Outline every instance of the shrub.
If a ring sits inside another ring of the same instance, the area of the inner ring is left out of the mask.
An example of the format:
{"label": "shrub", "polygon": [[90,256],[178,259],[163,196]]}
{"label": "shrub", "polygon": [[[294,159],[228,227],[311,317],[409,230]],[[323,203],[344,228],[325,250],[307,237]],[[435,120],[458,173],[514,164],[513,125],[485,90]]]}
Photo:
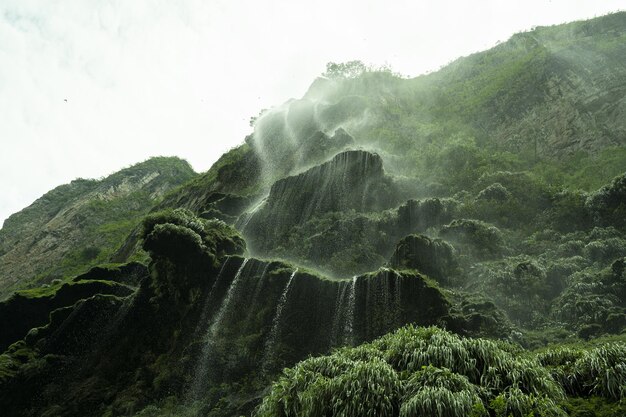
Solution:
{"label": "shrub", "polygon": [[583,397],[594,395],[613,400],[621,400],[626,394],[626,344],[622,342],[612,342],[592,348],[554,347],[538,354],[537,358],[542,365],[548,368],[554,377],[569,395]]}
{"label": "shrub", "polygon": [[626,255],[626,241],[620,238],[610,238],[605,240],[596,240],[589,243],[584,247],[584,253],[587,258],[594,262],[610,262]]}
{"label": "shrub", "polygon": [[626,173],[614,178],[611,182],[590,195],[584,204],[593,215],[596,222],[602,225],[611,225],[623,230],[626,226]]}
{"label": "shrub", "polygon": [[503,235],[499,229],[484,222],[478,220],[466,219],[456,219],[441,229],[440,235],[447,239],[465,246],[468,251],[479,256],[486,257],[492,256],[503,252]]}
{"label": "shrub", "polygon": [[205,252],[216,258],[229,254],[242,254],[245,249],[245,243],[236,230],[218,219],[208,220],[197,217],[189,211],[184,209],[161,211],[146,217],[143,223],[143,230],[144,248],[154,256],[181,259],[185,256]]}
{"label": "shrub", "polygon": [[489,415],[480,398],[475,394],[468,390],[454,391],[441,387],[434,387],[428,386],[423,388],[405,401],[404,401],[400,410],[400,417],[429,417],[433,416],[446,417],[476,417]]}
{"label": "shrub", "polygon": [[490,408],[495,411],[510,412],[517,416],[519,410],[539,412],[541,416],[564,416],[555,404],[563,398],[562,390],[547,371],[534,359],[516,357],[516,349],[510,345],[482,339],[465,339],[434,327],[420,328],[407,326],[360,347],[340,349],[329,356],[308,359],[284,371],[256,412],[257,417],[324,416],[440,416],[444,417],[487,416]]}
{"label": "shrub", "polygon": [[479,192],[477,196],[477,200],[500,201],[506,201],[511,197],[511,193],[500,183],[493,183]]}
{"label": "shrub", "polygon": [[516,386],[507,390],[503,393],[497,396],[491,403],[491,407],[494,409],[496,417],[526,417],[530,416],[553,417],[566,417],[567,415],[563,410],[559,408],[555,401],[550,398],[526,394]]}

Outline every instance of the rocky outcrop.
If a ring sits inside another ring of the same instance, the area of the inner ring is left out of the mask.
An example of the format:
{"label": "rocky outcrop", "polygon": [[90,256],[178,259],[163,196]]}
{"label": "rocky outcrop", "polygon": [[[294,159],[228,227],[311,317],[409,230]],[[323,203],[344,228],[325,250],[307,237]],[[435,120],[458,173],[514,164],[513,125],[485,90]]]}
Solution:
{"label": "rocky outcrop", "polygon": [[33,328],[43,326],[48,322],[50,314],[55,310],[65,307],[70,307],[77,301],[91,297],[96,294],[107,294],[119,296],[126,296],[132,293],[133,289],[125,285],[108,281],[96,280],[81,280],[80,282],[57,285],[53,287],[17,292],[8,299],[0,303],[0,351],[4,351],[11,344],[25,337],[28,331]]}
{"label": "rocky outcrop", "polygon": [[359,150],[342,152],[327,162],[312,168],[298,175],[285,178],[274,183],[264,204],[239,224],[252,249],[262,253],[283,242],[290,231],[312,219],[329,213],[354,211],[362,213],[390,208],[397,204],[397,197],[392,179],[385,175],[381,158],[377,155],[364,151]]}
{"label": "rocky outcrop", "polygon": [[132,166],[101,180],[77,180],[52,190],[23,210],[9,217],[0,231],[0,299],[14,289],[26,288],[34,283],[49,282],[54,279],[84,271],[90,266],[107,261],[115,246],[121,244],[128,234],[160,199],[167,192],[190,179],[195,175],[188,163],[177,158],[154,158],[145,162]]}
{"label": "rocky outcrop", "polygon": [[390,266],[396,269],[413,269],[421,272],[433,278],[441,283],[448,283],[455,276],[459,273],[458,268],[458,264],[454,248],[448,243],[440,239],[432,239],[423,235],[410,235],[403,238],[396,246],[396,248],[390,260]]}
{"label": "rocky outcrop", "polygon": [[[187,398],[197,386],[206,389],[247,379],[267,382],[277,371],[312,354],[328,352],[332,347],[360,343],[409,323],[428,325],[449,320],[450,305],[439,289],[418,274],[384,269],[347,280],[331,280],[281,262],[270,262],[231,254],[242,249],[231,244],[239,240],[223,222],[199,220],[184,212],[154,214],[145,224],[146,248],[152,252],[151,279],[144,279],[134,296],[125,298],[97,295],[53,311],[48,324],[30,332],[25,340],[16,344],[6,353],[0,378],[0,402],[8,412],[19,413],[25,403],[34,414],[54,404],[58,412],[100,414],[108,410],[117,415],[165,394]],[[178,254],[158,249],[173,245],[181,248],[180,239],[196,244],[198,251],[187,249]],[[173,233],[161,233],[159,226],[177,226]],[[6,361],[25,361],[24,368],[14,364],[7,369]],[[245,415],[256,402],[252,399],[244,404]],[[78,280],[74,285],[88,285],[91,281]],[[53,383],[48,379],[57,374]]]}

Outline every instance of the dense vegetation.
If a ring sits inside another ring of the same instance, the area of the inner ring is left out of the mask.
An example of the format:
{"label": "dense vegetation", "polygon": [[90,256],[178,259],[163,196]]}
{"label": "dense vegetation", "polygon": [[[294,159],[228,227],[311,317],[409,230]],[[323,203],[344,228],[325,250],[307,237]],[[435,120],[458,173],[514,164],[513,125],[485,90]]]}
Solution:
{"label": "dense vegetation", "polygon": [[331,64],[303,97],[264,111],[250,121],[254,131],[242,145],[224,154],[208,172],[195,176],[184,160],[155,158],[98,181],[81,179],[52,191],[7,221],[0,234],[0,291],[22,288],[0,304],[0,407],[9,416],[273,416],[612,417],[625,416],[626,372],[626,108],[624,104],[626,68],[626,12],[595,19],[520,33],[492,49],[460,59],[434,73],[408,80],[384,68],[369,68],[358,61]]}
{"label": "dense vegetation", "polygon": [[[498,417],[567,416],[566,410],[575,410],[588,403],[612,404],[612,411],[604,415],[622,415],[626,409],[620,401],[626,392],[625,344],[613,342],[592,348],[550,348],[538,354],[532,354],[510,344],[482,339],[462,338],[434,327],[416,328],[409,326],[359,347],[339,349],[330,356],[307,359],[293,368],[285,370],[256,412],[258,417],[319,416],[418,416],[465,417],[494,416]],[[566,396],[579,398],[583,400],[571,400]]]}
{"label": "dense vegetation", "polygon": [[[122,244],[128,235],[152,208],[169,191],[193,178],[195,174],[187,162],[176,158],[156,157],[124,169],[100,180],[79,179],[58,187],[47,193],[28,207],[8,218],[0,231],[0,300],[11,291],[49,283],[55,279],[66,279],[86,271],[89,267],[108,262]],[[145,253],[134,255],[137,260],[146,261]]]}

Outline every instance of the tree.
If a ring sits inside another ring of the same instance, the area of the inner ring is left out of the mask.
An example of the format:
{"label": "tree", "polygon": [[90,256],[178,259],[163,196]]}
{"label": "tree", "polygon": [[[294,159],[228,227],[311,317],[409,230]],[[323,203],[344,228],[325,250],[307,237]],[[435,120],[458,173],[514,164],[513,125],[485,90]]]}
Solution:
{"label": "tree", "polygon": [[322,74],[325,77],[330,79],[351,78],[355,78],[359,76],[368,70],[367,66],[361,61],[357,60],[355,60],[342,63],[337,63],[331,62],[327,63],[326,68],[326,72]]}

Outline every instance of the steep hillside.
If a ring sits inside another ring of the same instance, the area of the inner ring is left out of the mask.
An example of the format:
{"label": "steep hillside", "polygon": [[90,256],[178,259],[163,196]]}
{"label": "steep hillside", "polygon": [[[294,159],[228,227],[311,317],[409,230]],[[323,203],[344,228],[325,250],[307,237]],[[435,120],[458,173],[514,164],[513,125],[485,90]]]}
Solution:
{"label": "steep hillside", "polygon": [[[299,155],[317,131],[330,135],[340,126],[354,137],[357,145],[373,148],[384,156],[392,172],[441,182],[449,173],[449,162],[442,152],[446,146],[456,143],[475,144],[480,150],[490,152],[475,172],[500,163],[507,169],[530,169],[542,160],[565,160],[580,152],[595,155],[603,149],[626,145],[625,99],[626,13],[618,13],[589,21],[551,27],[537,28],[530,32],[516,34],[509,40],[487,51],[461,58],[437,72],[411,79],[402,79],[389,72],[363,72],[360,76],[329,73],[330,78],[318,79],[302,99],[290,101],[264,113],[256,121],[255,132],[249,141],[278,176],[307,164]],[[274,149],[292,149],[287,159]],[[613,170],[603,181],[619,173]]]}
{"label": "steep hillside", "polygon": [[[8,220],[0,233],[0,291],[32,285],[0,303],[0,411],[11,416],[55,416],[362,417],[470,416],[475,417],[623,417],[626,380],[626,12],[600,18],[521,33],[490,50],[462,58],[432,74],[406,80],[386,70],[372,70],[357,62],[330,64],[324,76],[314,81],[306,95],[265,111],[253,119],[254,131],[240,146],[224,154],[208,172],[195,176],[187,164],[177,159],[152,159],[100,181],[79,180],[54,190]],[[98,265],[85,272],[86,267],[111,260],[125,265]]]}
{"label": "steep hillside", "polygon": [[152,159],[125,169],[100,180],[89,180],[79,179],[58,187],[47,193],[28,207],[8,218],[0,231],[0,298],[15,289],[25,288],[29,285],[47,283],[54,279],[67,277],[83,271],[90,266],[107,261],[112,252],[149,211],[167,192],[191,179],[195,174],[187,163],[177,158],[161,158]]}

